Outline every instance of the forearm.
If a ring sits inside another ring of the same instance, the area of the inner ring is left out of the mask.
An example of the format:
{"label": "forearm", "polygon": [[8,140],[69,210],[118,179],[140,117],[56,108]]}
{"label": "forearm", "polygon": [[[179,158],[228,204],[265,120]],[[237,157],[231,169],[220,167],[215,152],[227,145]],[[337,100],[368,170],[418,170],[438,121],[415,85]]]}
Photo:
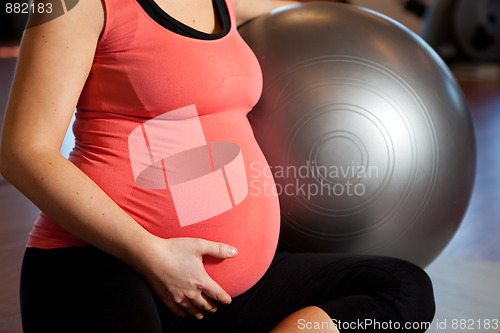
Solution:
{"label": "forearm", "polygon": [[195,238],[178,238],[162,239],[149,233],[131,218],[117,205],[89,178],[78,168],[63,157],[57,150],[43,149],[36,151],[32,148],[20,153],[11,153],[4,144],[0,161],[1,170],[4,175],[29,198],[61,226],[80,238],[122,260],[144,277],[161,300],[176,314],[182,316],[187,312],[198,318],[203,317],[203,311],[215,312],[217,303],[227,304],[231,303],[231,297],[206,272],[203,265],[203,256],[208,255],[222,259],[233,258],[238,251],[228,245]]}
{"label": "forearm", "polygon": [[101,189],[86,175],[57,151],[42,147],[36,148],[28,148],[21,152],[8,152],[4,145],[2,153],[2,172],[6,178],[44,212],[60,226],[82,240],[124,261],[132,266],[137,267],[139,255],[147,255],[146,248],[152,236],[137,223],[125,212]]}

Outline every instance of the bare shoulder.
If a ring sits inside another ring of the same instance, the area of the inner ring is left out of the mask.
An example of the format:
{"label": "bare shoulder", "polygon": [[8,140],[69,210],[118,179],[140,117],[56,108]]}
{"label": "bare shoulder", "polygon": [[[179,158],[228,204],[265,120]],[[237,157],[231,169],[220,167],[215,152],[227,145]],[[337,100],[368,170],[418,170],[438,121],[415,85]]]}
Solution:
{"label": "bare shoulder", "polygon": [[[103,0],[84,0],[56,1],[36,0],[31,4],[30,17],[27,26],[26,34],[30,34],[33,30],[35,33],[40,31],[51,32],[58,30],[61,35],[67,34],[68,35],[76,31],[87,34],[88,38],[100,37],[105,23],[105,8]],[[83,37],[80,33],[78,37]]]}
{"label": "bare shoulder", "polygon": [[291,5],[299,3],[299,1],[289,0],[233,0],[234,5],[236,12],[238,26],[256,17],[267,13],[274,9],[279,7]]}
{"label": "bare shoulder", "polygon": [[[54,5],[61,1],[35,0],[27,28],[23,35],[18,59],[5,116],[2,143],[2,149],[7,146],[12,147],[11,151],[19,151],[21,143],[26,147],[41,143],[54,149],[59,150],[75,107],[92,66],[98,42],[104,25],[105,15],[102,0],[63,1],[67,4],[71,2],[76,3],[72,8],[58,8]],[[47,5],[52,3],[53,7]]]}
{"label": "bare shoulder", "polygon": [[237,24],[240,25],[260,15],[264,14],[268,12],[274,8],[273,1],[269,0],[233,0],[234,5],[236,13],[237,20]]}

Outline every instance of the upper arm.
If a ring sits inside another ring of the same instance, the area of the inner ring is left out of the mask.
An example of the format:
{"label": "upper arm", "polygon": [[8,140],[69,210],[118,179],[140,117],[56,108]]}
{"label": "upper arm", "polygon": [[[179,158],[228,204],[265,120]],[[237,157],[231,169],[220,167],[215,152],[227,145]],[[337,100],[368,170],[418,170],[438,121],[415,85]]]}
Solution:
{"label": "upper arm", "polygon": [[34,16],[30,18],[32,26],[24,32],[20,52],[5,116],[2,134],[2,159],[13,154],[20,154],[32,147],[40,147],[59,150],[75,107],[92,65],[97,43],[104,24],[104,11],[101,0],[84,0],[79,2],[75,8],[63,15],[40,25],[34,25],[33,21],[41,18]]}
{"label": "upper arm", "polygon": [[267,13],[271,11],[272,9],[284,6],[298,3],[298,1],[272,0],[233,0],[236,12],[237,18],[237,24],[238,26],[256,17]]}

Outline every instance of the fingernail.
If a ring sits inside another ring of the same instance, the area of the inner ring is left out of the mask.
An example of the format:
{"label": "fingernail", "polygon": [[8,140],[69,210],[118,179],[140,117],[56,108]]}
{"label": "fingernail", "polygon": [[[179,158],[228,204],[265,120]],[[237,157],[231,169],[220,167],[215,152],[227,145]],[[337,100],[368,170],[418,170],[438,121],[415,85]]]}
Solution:
{"label": "fingernail", "polygon": [[201,314],[197,314],[196,317],[196,319],[201,320],[203,317],[203,315]]}
{"label": "fingernail", "polygon": [[229,253],[229,255],[234,257],[235,256],[237,255],[238,251],[236,248],[230,248]]}

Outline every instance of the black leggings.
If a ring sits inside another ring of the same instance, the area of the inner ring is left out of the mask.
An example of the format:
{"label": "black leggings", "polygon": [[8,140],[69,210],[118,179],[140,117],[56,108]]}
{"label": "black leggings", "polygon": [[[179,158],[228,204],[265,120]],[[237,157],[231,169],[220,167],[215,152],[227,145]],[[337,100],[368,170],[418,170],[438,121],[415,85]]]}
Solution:
{"label": "black leggings", "polygon": [[[125,264],[113,257],[91,247],[44,250],[31,248],[26,249],[21,275],[21,302],[23,329],[25,333],[37,332],[108,333],[212,332],[251,333],[268,332],[290,314],[302,308],[314,305],[320,307],[339,323],[340,332],[390,332],[392,328],[402,327],[397,332],[425,332],[425,323],[433,320],[435,308],[431,283],[425,272],[416,266],[401,260],[383,257],[324,254],[301,254],[277,253],[267,273],[255,286],[243,294],[234,298],[231,304],[226,306],[219,305],[216,314],[206,314],[202,320],[178,317],[169,311],[153,293],[143,278]],[[298,328],[303,328],[303,333],[316,323],[297,321]],[[402,329],[407,325],[415,328]]]}

